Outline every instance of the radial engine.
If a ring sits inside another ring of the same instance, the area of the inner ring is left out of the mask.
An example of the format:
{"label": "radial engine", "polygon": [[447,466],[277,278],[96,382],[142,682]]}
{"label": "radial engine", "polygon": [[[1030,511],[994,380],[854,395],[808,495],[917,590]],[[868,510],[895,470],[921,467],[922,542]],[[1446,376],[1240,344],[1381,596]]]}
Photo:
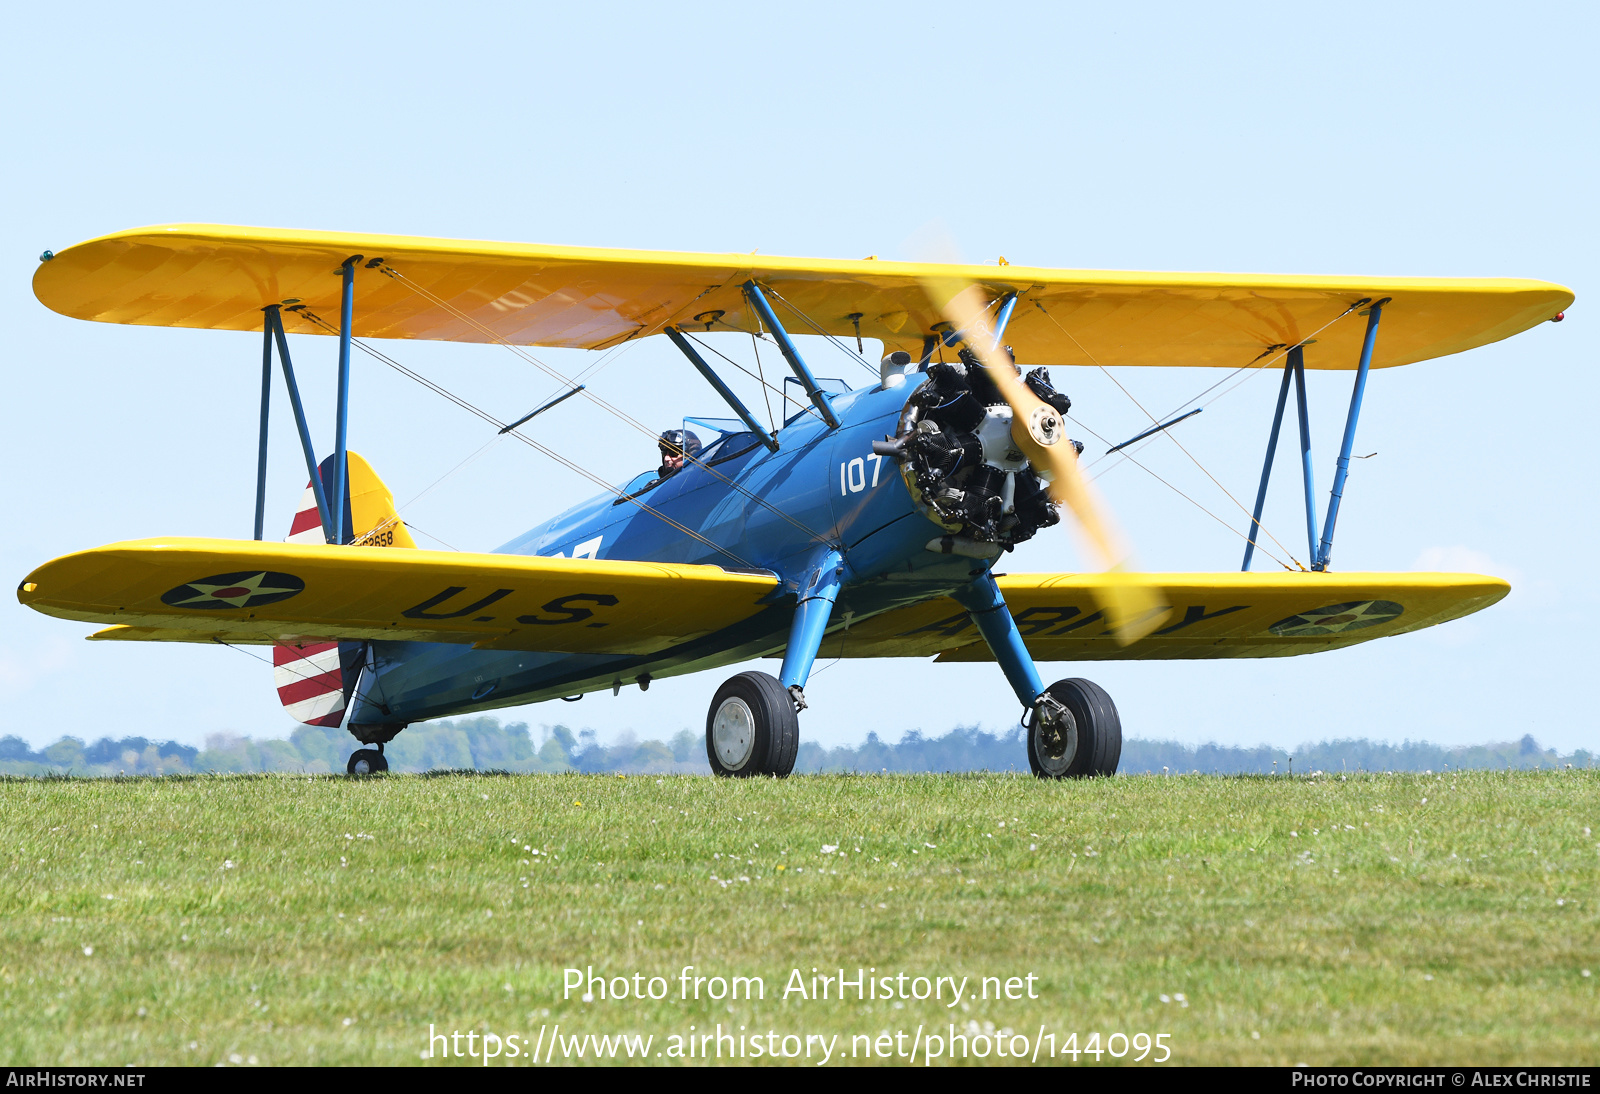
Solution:
{"label": "radial engine", "polygon": [[[929,542],[929,550],[991,559],[1061,520],[1049,497],[1046,482],[1017,448],[1011,434],[1012,412],[977,358],[964,348],[955,363],[935,362],[926,366],[927,380],[909,397],[893,439],[874,443],[874,452],[895,458],[917,508],[947,533]],[[1023,380],[1038,397],[1065,416],[1072,401],[1053,387],[1046,367],[1029,371]],[[900,350],[884,361],[885,374],[908,367],[911,357]],[[1083,445],[1072,442],[1079,453]]]}

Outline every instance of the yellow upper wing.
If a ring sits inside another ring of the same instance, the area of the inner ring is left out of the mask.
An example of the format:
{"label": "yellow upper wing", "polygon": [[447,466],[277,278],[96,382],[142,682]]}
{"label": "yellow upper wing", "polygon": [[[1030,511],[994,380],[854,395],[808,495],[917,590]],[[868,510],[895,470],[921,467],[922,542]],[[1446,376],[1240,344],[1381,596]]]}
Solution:
{"label": "yellow upper wing", "polygon": [[119,625],[95,638],[268,644],[309,638],[409,640],[474,644],[482,648],[593,653],[649,654],[710,633],[761,612],[763,598],[778,586],[774,576],[727,572],[718,567],[302,544],[198,539],[168,539],[118,543],[58,558],[34,570],[17,591],[20,602],[51,616]]}
{"label": "yellow upper wing", "polygon": [[[1018,574],[997,579],[1031,654],[1038,661],[1185,659],[1285,656],[1337,648],[1445,622],[1488,607],[1506,595],[1510,585],[1501,579],[1469,574],[1415,573],[1223,573],[1215,574],[1150,574],[1148,579],[1163,591],[1157,626],[1150,635],[1127,646],[1120,646],[1096,609],[1092,589],[1104,574]],[[994,659],[964,610],[953,601],[943,598],[881,614],[824,641],[824,655],[858,657],[939,655],[940,661],[981,661]]]}
{"label": "yellow upper wing", "polygon": [[[359,254],[354,331],[358,336],[601,348],[674,325],[754,328],[739,286],[752,277],[780,294],[779,317],[796,333],[860,334],[884,340],[890,349],[914,349],[941,318],[928,301],[920,279],[934,275],[979,284],[992,294],[1025,293],[1005,336],[1026,363],[1238,367],[1274,347],[1316,338],[1305,357],[1308,368],[1354,369],[1364,323],[1344,314],[1358,300],[1390,297],[1372,365],[1382,368],[1447,355],[1506,338],[1554,316],[1574,300],[1565,287],[1533,280],[1344,277],[1095,271],[621,250],[205,225],[167,225],[119,232],[65,249],[37,268],[33,290],[43,303],[62,314],[95,321],[232,330],[260,330],[264,305],[305,306],[337,324],[340,263]],[[292,332],[326,333],[288,310],[284,320]]]}

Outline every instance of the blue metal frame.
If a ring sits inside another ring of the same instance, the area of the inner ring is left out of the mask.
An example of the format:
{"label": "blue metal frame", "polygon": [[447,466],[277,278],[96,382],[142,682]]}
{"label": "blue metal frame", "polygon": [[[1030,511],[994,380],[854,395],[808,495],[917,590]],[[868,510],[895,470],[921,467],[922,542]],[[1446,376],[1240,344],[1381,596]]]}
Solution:
{"label": "blue metal frame", "polygon": [[781,352],[806,391],[809,398],[831,430],[839,428],[840,421],[786,331],[780,323],[760,286],[753,279],[742,286],[747,298],[778,343]]}
{"label": "blue metal frame", "polygon": [[1018,294],[1013,292],[1007,295],[1004,299],[997,314],[994,330],[994,347],[998,349],[1002,346],[1004,333],[1008,325],[1018,300]]}
{"label": "blue metal frame", "polygon": [[950,594],[967,611],[1001,666],[1019,701],[1030,709],[1045,689],[1029,652],[992,574],[986,570],[969,584]]}
{"label": "blue metal frame", "polygon": [[1297,345],[1289,350],[1287,367],[1293,371],[1295,379],[1302,468],[1303,475],[1308,543],[1308,557],[1314,560],[1316,556],[1318,535],[1315,507],[1313,467],[1302,346]]}
{"label": "blue metal frame", "polygon": [[[947,322],[941,322],[934,325],[931,343],[925,340],[925,360],[935,346],[941,342],[944,346],[954,348],[959,342],[968,341],[968,332]],[[993,345],[996,349],[1002,346],[1004,333],[1020,295],[1013,292],[1003,297],[997,314],[993,332]]]}
{"label": "blue metal frame", "polygon": [[1368,320],[1346,422],[1320,545],[1314,556],[1313,569],[1319,571],[1325,570],[1331,557],[1332,543],[1342,495],[1347,479],[1356,428],[1362,403],[1382,308],[1388,301],[1384,299],[1373,304],[1367,311]]}
{"label": "blue metal frame", "polygon": [[830,547],[822,550],[814,566],[810,568],[795,611],[779,679],[782,686],[804,688],[826,632],[840,587],[840,574],[844,559],[838,550]]}
{"label": "blue metal frame", "polygon": [[347,446],[350,360],[353,314],[354,268],[360,256],[354,256],[343,263],[341,268],[342,286],[335,443],[334,450],[332,523],[330,527],[339,533],[330,538],[330,543],[341,543],[343,539],[344,512],[347,472],[346,460]]}
{"label": "blue metal frame", "polygon": [[278,304],[265,308],[278,349],[279,357],[311,483],[326,541],[331,544],[336,541],[325,492],[297,384],[294,375]]}
{"label": "blue metal frame", "polygon": [[272,317],[264,308],[263,341],[257,486],[253,540],[260,541],[264,539],[265,494],[266,486],[272,354]]}
{"label": "blue metal frame", "polygon": [[1250,526],[1247,530],[1247,542],[1240,571],[1247,573],[1250,569],[1257,538],[1261,530],[1261,519],[1287,401],[1287,397],[1292,375],[1290,365],[1286,359],[1263,468]]}
{"label": "blue metal frame", "polygon": [[775,452],[779,447],[777,440],[758,424],[752,414],[677,328],[669,326],[664,329],[667,336],[717,391],[749,429],[754,433],[769,450]]}

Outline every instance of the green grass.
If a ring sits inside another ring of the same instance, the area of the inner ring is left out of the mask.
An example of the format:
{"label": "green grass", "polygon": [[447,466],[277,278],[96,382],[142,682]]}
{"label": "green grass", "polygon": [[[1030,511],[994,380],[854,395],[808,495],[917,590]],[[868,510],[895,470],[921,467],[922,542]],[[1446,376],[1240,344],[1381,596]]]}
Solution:
{"label": "green grass", "polygon": [[[1600,1061],[1600,774],[1577,772],[1273,778],[1145,777],[1049,784],[1014,776],[801,777],[780,782],[656,776],[202,777],[171,779],[0,781],[0,1062],[8,1064],[210,1064],[236,1056],[265,1063],[416,1063],[430,1026],[530,1036],[559,1021],[564,1033],[668,1035],[719,1023],[784,1034],[854,1034],[990,1023],[1022,1033],[1169,1033],[1173,1063],[1575,1063]],[[1036,1001],[903,1002],[780,999],[791,969],[969,976],[1036,976]],[[673,988],[665,1002],[563,1000],[562,968],[592,966],[608,975],[663,975]],[[763,975],[765,1001],[677,1001],[682,965],[706,975]]]}

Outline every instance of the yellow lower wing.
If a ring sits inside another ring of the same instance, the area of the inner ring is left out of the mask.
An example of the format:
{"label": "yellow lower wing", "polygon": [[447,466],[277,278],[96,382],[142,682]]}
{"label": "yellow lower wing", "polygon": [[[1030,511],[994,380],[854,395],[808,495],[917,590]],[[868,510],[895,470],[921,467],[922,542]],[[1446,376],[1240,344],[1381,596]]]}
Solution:
{"label": "yellow lower wing", "polygon": [[117,625],[90,637],[103,639],[271,644],[308,638],[406,640],[473,644],[483,648],[585,653],[651,654],[726,627],[758,613],[778,582],[770,575],[731,573],[714,566],[684,565],[208,539],[161,539],[118,543],[58,558],[32,572],[18,590],[19,602],[51,616]]}
{"label": "yellow lower wing", "polygon": [[[1095,588],[1107,575],[1016,574],[1000,577],[998,582],[1031,654],[1039,661],[1142,660],[1287,656],[1336,648],[1446,622],[1488,607],[1510,592],[1503,579],[1478,575],[1433,573],[1277,574],[1220,573],[1216,574],[1149,574],[1150,583],[1163,592],[1152,633],[1128,646],[1120,646],[1096,609]],[[850,628],[838,641],[831,635],[823,648],[830,657],[939,656],[939,661],[984,661],[994,659],[965,611],[953,601],[941,598],[882,614]]]}

